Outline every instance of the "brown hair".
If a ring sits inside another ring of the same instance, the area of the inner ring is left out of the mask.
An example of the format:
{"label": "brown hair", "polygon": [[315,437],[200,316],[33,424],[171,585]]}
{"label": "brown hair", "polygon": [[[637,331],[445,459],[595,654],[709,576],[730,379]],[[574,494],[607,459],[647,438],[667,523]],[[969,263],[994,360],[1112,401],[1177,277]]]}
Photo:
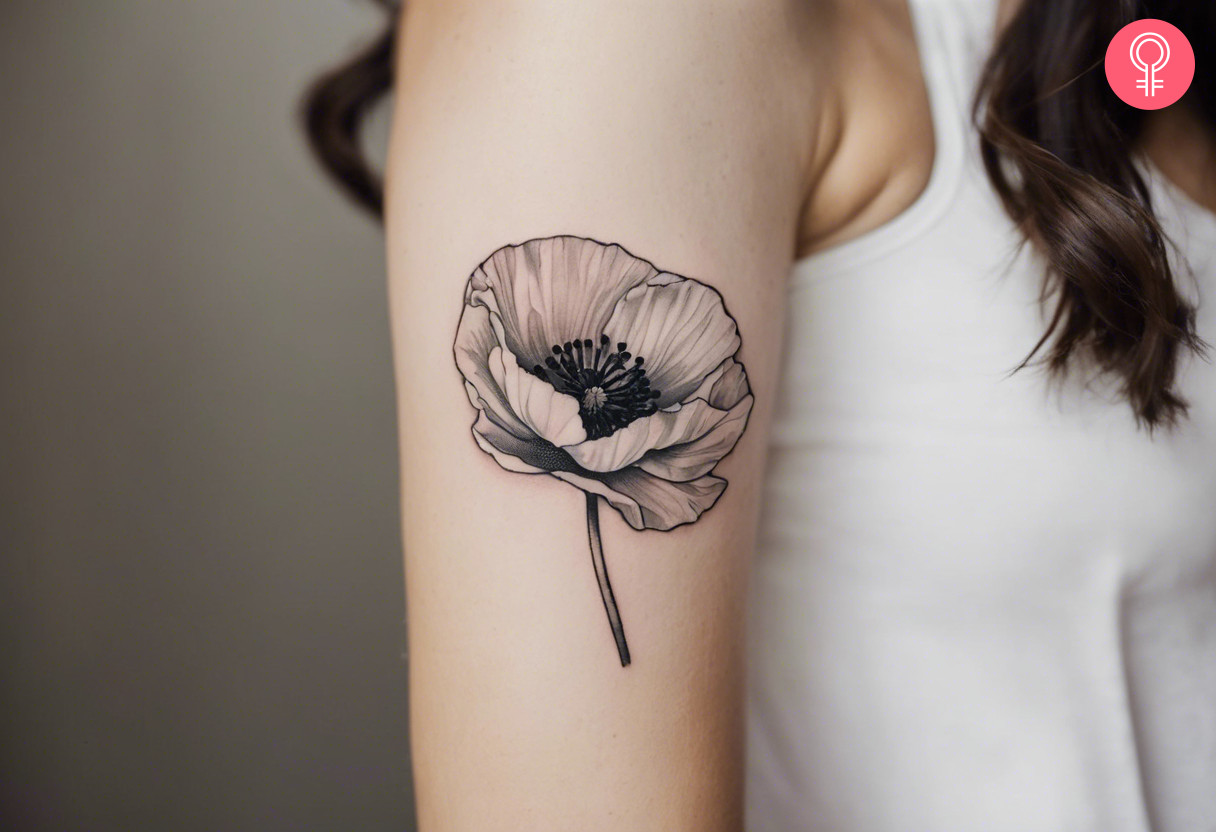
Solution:
{"label": "brown hair", "polygon": [[[983,161],[989,177],[1007,212],[1047,263],[1040,301],[1057,298],[1047,331],[1019,367],[1025,366],[1053,334],[1057,336],[1045,359],[1052,377],[1062,376],[1075,355],[1090,360],[1117,380],[1140,425],[1172,427],[1187,411],[1187,403],[1174,390],[1179,360],[1185,348],[1202,354],[1208,345],[1195,332],[1195,309],[1178,293],[1167,251],[1167,240],[1153,209],[1146,183],[1134,165],[1134,147],[1143,129],[1144,113],[1121,102],[1108,87],[1103,67],[1106,48],[1119,29],[1136,19],[1152,17],[1173,22],[1192,40],[1200,57],[1216,48],[1216,4],[1181,0],[1026,0],[1002,34],[983,71],[975,104]],[[1201,65],[1186,102],[1216,127],[1216,107],[1211,76]]]}
{"label": "brown hair", "polygon": [[[1106,83],[1102,66],[1107,43],[1122,26],[1138,18],[1155,17],[1173,22],[1189,36],[1201,61],[1216,49],[1216,3],[1187,0],[1025,0],[984,66],[974,106],[984,164],[997,194],[1027,240],[1046,260],[1041,302],[1057,298],[1046,332],[1016,370],[1024,367],[1055,334],[1045,360],[1052,377],[1062,377],[1075,360],[1087,360],[1116,379],[1140,426],[1171,428],[1187,411],[1187,402],[1174,390],[1180,358],[1187,349],[1203,354],[1207,345],[1195,331],[1195,309],[1179,294],[1167,253],[1167,240],[1153,209],[1146,184],[1134,165],[1133,148],[1143,126],[1143,114],[1117,100]],[[314,81],[303,102],[307,136],[320,163],[356,202],[381,217],[384,186],[358,143],[361,123],[373,104],[391,88],[395,29],[401,6],[389,0],[375,0],[386,12],[385,30],[362,51]],[[1201,65],[1186,101],[1216,128],[1216,76]]]}
{"label": "brown hair", "polygon": [[383,183],[381,175],[371,167],[360,142],[360,132],[364,119],[379,100],[392,87],[396,22],[401,10],[401,4],[392,0],[372,0],[385,11],[386,21],[380,34],[346,61],[321,75],[310,85],[303,99],[302,113],[305,129],[311,148],[322,167],[355,202],[380,218],[383,213]]}

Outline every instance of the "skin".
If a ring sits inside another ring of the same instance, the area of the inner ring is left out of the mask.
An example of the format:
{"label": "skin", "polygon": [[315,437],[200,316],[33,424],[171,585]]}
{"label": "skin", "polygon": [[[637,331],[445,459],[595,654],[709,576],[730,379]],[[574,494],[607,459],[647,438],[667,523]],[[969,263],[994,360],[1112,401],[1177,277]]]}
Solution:
{"label": "skin", "polygon": [[[910,206],[930,178],[934,148],[928,104],[905,0],[798,2],[794,0],[579,0],[411,0],[402,28],[387,185],[390,303],[398,388],[409,646],[412,747],[419,821],[424,832],[560,829],[736,832],[742,828],[743,610],[780,348],[785,282],[793,259],[877,228]],[[501,245],[554,234],[577,234],[620,243],[640,257],[718,288],[737,321],[756,405],[746,433],[717,471],[731,483],[717,505],[697,522],[671,532],[634,532],[614,511],[601,511],[603,542],[633,653],[633,664],[620,667],[590,564],[582,493],[550,477],[506,473],[474,444],[469,431],[474,417],[450,352],[465,282],[479,262]],[[1190,193],[1213,199],[1197,161],[1213,147],[1192,124],[1155,119],[1146,146],[1194,145],[1191,161],[1171,160],[1169,174]]]}
{"label": "skin", "polygon": [[1216,213],[1216,137],[1196,113],[1185,97],[1175,105],[1154,113],[1147,119],[1141,148],[1161,172],[1193,200]]}
{"label": "skin", "polygon": [[[742,613],[780,338],[781,303],[813,146],[810,99],[817,97],[804,37],[814,24],[772,1],[623,3],[618,0],[490,2],[413,1],[404,22],[388,176],[387,219],[390,294],[400,411],[413,757],[419,821],[423,830],[737,830],[742,827]],[[465,282],[480,261],[501,245],[561,233],[594,236],[719,289],[736,319],[756,404],[747,432],[717,470],[731,483],[719,503],[696,523],[670,532],[635,532],[614,511],[600,511],[604,548],[633,655],[632,665],[621,668],[591,568],[582,493],[550,477],[506,473],[471,440],[473,416],[450,353]]]}

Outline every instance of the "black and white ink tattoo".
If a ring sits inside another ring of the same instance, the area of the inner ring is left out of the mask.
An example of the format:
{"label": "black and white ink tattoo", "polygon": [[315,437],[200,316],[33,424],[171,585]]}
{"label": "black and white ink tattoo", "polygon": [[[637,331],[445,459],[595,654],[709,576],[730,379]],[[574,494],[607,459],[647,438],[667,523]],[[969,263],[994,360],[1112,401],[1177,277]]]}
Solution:
{"label": "black and white ink tattoo", "polygon": [[669,530],[695,521],[718,500],[728,483],[710,472],[732,450],[745,428],[754,401],[743,365],[735,358],[742,341],[718,291],[698,281],[660,270],[617,245],[573,236],[558,236],[506,246],[493,253],[469,278],[454,347],[455,360],[477,415],[471,431],[478,445],[507,471],[554,476],[584,491],[593,566],[622,665],[630,664],[630,653],[604,561],[598,511],[602,497],[636,530]]}

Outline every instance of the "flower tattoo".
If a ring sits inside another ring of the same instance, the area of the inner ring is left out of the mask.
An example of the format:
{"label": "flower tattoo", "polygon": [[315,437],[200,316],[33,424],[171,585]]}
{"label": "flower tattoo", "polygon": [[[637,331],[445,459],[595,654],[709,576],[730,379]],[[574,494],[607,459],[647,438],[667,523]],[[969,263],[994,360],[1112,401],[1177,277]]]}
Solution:
{"label": "flower tattoo", "polygon": [[454,348],[456,363],[477,416],[471,430],[477,445],[510,472],[551,475],[584,491],[593,566],[622,665],[630,664],[630,653],[604,561],[598,511],[601,497],[636,530],[669,530],[695,521],[718,500],[728,483],[710,472],[738,443],[754,402],[743,365],[735,358],[741,345],[736,325],[717,291],[701,282],[660,270],[617,245],[571,236],[558,236],[501,247],[474,271],[467,282]]}

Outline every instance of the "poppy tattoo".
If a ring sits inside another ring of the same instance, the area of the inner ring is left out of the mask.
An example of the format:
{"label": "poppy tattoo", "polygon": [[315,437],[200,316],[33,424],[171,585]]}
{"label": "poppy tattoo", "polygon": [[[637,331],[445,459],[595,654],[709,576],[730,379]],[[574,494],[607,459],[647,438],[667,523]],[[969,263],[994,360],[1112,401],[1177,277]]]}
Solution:
{"label": "poppy tattoo", "polygon": [[584,491],[592,562],[622,666],[630,664],[630,654],[603,554],[598,510],[601,497],[634,529],[666,531],[695,521],[718,500],[728,483],[710,472],[738,443],[754,402],[743,365],[735,358],[742,342],[718,292],[701,282],[660,270],[617,245],[571,236],[558,236],[501,247],[473,272],[467,284],[453,352],[470,401],[478,412],[471,430],[476,443],[509,472],[551,475]]}

